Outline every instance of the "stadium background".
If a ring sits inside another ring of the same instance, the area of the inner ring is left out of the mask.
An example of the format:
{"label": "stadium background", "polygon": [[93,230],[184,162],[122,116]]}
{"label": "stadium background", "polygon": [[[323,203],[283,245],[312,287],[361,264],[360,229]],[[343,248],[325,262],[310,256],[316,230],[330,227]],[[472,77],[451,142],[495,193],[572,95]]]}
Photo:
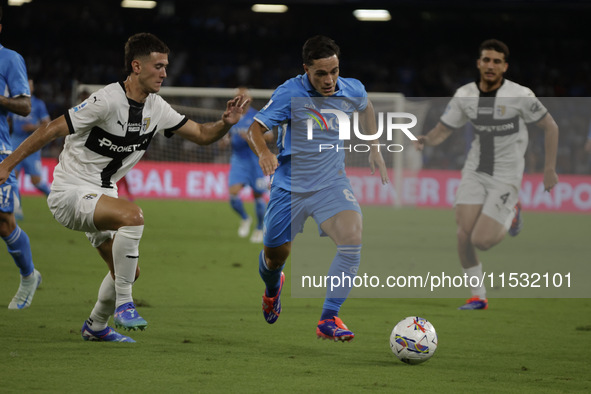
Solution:
{"label": "stadium background", "polygon": [[[457,87],[476,78],[475,61],[479,42],[492,37],[505,41],[511,49],[510,66],[506,77],[531,88],[540,97],[588,97],[591,90],[591,63],[585,39],[591,14],[591,3],[584,1],[445,1],[287,1],[290,10],[284,14],[258,14],[251,11],[252,1],[219,1],[214,4],[197,4],[182,0],[163,0],[152,10],[122,9],[119,1],[84,2],[60,0],[50,2],[35,0],[18,7],[4,5],[3,30],[0,40],[4,46],[17,50],[24,56],[30,74],[36,81],[36,95],[46,101],[52,118],[59,116],[72,105],[72,88],[74,81],[102,85],[121,79],[123,75],[123,45],[129,35],[142,31],[154,32],[171,47],[169,76],[164,85],[231,88],[241,85],[259,89],[273,89],[287,79],[302,72],[300,48],[307,37],[316,34],[325,34],[334,38],[342,48],[341,75],[359,78],[372,92],[400,92],[409,97],[450,97]],[[572,124],[558,124],[561,128],[558,168],[559,174],[589,174],[591,170],[591,155],[584,150],[591,117]],[[452,140],[425,156],[425,168],[458,170],[461,166],[468,144]],[[543,164],[543,134],[532,128],[526,173],[540,172]],[[393,17],[390,22],[358,22],[351,12],[358,7],[388,9]],[[56,157],[61,147],[59,141],[43,150],[44,157]]]}

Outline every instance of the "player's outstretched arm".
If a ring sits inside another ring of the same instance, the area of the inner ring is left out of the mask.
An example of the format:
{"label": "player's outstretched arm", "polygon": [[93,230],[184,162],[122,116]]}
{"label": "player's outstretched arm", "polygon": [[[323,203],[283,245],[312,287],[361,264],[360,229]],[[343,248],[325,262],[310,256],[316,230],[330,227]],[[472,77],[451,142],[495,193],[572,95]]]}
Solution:
{"label": "player's outstretched arm", "polygon": [[200,145],[208,145],[220,139],[229,131],[232,126],[238,122],[243,114],[244,108],[250,99],[240,95],[227,102],[226,110],[222,115],[221,119],[215,122],[205,123],[201,124],[190,120],[181,127],[175,133],[188,140]]}
{"label": "player's outstretched arm", "polygon": [[277,157],[269,150],[265,136],[267,131],[259,122],[255,120],[248,129],[247,134],[247,140],[252,150],[259,157],[259,164],[265,176],[266,175],[273,175],[278,165]]}
{"label": "player's outstretched arm", "polygon": [[448,138],[452,134],[453,130],[449,128],[439,121],[436,126],[432,129],[425,135],[418,136],[416,141],[412,141],[418,151],[422,151],[425,146],[435,146],[440,144]]}
{"label": "player's outstretched arm", "polygon": [[[389,177],[387,172],[387,168],[379,147],[379,140],[377,139],[370,142],[369,162],[372,176],[375,172],[377,166],[381,179],[383,185],[389,183]],[[377,131],[377,127],[375,113],[373,105],[369,99],[367,99],[367,106],[359,115],[360,124],[363,130],[368,134],[375,134]]]}
{"label": "player's outstretched arm", "polygon": [[559,129],[553,117],[548,112],[536,125],[544,130],[545,134],[544,138],[545,146],[544,178],[544,186],[546,191],[550,191],[558,182],[558,177],[556,171],[556,166],[558,143]]}
{"label": "player's outstretched arm", "polygon": [[48,143],[58,138],[69,134],[69,129],[64,116],[63,115],[53,121],[43,125],[34,132],[11,154],[0,163],[0,184],[4,183],[7,179],[14,167],[31,154],[39,150]]}

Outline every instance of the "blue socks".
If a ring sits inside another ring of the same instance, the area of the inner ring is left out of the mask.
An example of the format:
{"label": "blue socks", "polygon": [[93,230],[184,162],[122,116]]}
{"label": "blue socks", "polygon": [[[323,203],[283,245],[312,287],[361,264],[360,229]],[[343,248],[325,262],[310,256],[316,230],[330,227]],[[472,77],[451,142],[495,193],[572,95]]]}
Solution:
{"label": "blue socks", "polygon": [[284,266],[280,267],[279,269],[273,270],[269,270],[266,264],[264,255],[264,251],[261,251],[259,258],[259,273],[266,286],[266,296],[270,297],[274,297],[277,293],[280,287],[281,273]]}
{"label": "blue socks", "polygon": [[35,187],[40,191],[46,195],[44,196],[48,196],[50,192],[50,188],[48,184],[46,182],[42,181],[37,184],[34,184]]}
{"label": "blue socks", "polygon": [[266,209],[266,203],[263,197],[260,197],[255,199],[255,209],[257,220],[257,227],[255,227],[259,230],[262,230],[263,226],[263,221]]}
{"label": "blue socks", "polygon": [[7,237],[1,237],[7,243],[8,251],[14,259],[15,263],[20,270],[20,274],[24,277],[28,276],[33,273],[34,267],[29,239],[26,233],[17,225],[14,231]]}
{"label": "blue socks", "polygon": [[[335,316],[337,316],[341,306],[344,302],[349,294],[353,284],[353,280],[357,273],[358,268],[360,264],[360,259],[361,245],[339,245],[337,248],[337,253],[329,269],[328,274],[329,277],[337,277],[341,281],[340,286],[333,289],[328,288],[320,320],[331,319]],[[328,283],[330,286],[330,279]]]}
{"label": "blue socks", "polygon": [[230,204],[231,206],[238,214],[243,220],[247,219],[248,215],[246,213],[244,209],[244,206],[242,201],[238,195],[231,195],[230,198]]}

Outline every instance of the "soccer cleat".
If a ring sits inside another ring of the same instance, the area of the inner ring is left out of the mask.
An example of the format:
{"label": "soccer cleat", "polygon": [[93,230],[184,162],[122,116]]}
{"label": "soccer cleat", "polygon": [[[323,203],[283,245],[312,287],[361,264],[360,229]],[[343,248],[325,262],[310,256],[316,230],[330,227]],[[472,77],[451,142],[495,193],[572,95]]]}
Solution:
{"label": "soccer cleat", "polygon": [[133,339],[124,335],[120,334],[110,327],[107,327],[103,330],[96,332],[92,330],[88,327],[86,321],[82,327],[81,332],[82,338],[86,341],[92,341],[115,342],[123,342],[136,343]]}
{"label": "soccer cleat", "polygon": [[318,338],[329,339],[336,341],[334,342],[340,341],[344,342],[346,341],[348,342],[354,339],[354,333],[350,331],[340,318],[335,316],[331,319],[327,319],[319,321],[316,331]]}
{"label": "soccer cleat", "polygon": [[136,329],[144,330],[148,325],[147,321],[140,316],[135,307],[134,303],[130,303],[123,304],[117,308],[114,314],[114,322],[116,328],[122,328],[128,330],[138,330]]}
{"label": "soccer cleat", "polygon": [[249,216],[245,219],[241,220],[238,231],[238,235],[241,239],[247,237],[250,231],[252,220]]}
{"label": "soccer cleat", "polygon": [[465,305],[458,307],[459,310],[469,310],[484,309],[488,309],[488,303],[487,299],[482,300],[477,296],[475,296],[467,300]]}
{"label": "soccer cleat", "polygon": [[521,206],[520,202],[518,202],[515,207],[515,212],[516,210],[515,216],[513,219],[511,226],[508,231],[509,235],[515,237],[513,236],[517,236],[520,232],[523,226],[523,219],[521,213]]}
{"label": "soccer cleat", "polygon": [[263,230],[259,229],[255,229],[252,233],[250,238],[250,242],[253,243],[262,243],[263,241]]}
{"label": "soccer cleat", "polygon": [[35,268],[32,275],[34,280],[27,281],[23,281],[22,276],[18,291],[9,304],[8,309],[16,310],[21,309],[28,308],[32,301],[37,288],[38,288],[42,281],[41,274]]}
{"label": "soccer cleat", "polygon": [[280,298],[281,293],[285,279],[285,276],[283,272],[281,272],[280,286],[277,294],[273,297],[267,297],[266,289],[262,298],[262,304],[263,314],[267,323],[272,324],[277,320],[281,312],[282,308]]}

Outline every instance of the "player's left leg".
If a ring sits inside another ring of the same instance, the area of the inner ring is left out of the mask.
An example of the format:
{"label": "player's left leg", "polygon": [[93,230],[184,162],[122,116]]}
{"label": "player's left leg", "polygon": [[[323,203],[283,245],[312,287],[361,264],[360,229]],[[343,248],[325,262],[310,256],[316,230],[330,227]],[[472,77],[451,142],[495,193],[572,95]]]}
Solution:
{"label": "player's left leg", "polygon": [[13,172],[8,181],[0,187],[0,236],[6,244],[9,252],[20,271],[21,277],[19,288],[8,307],[10,309],[23,309],[29,307],[37,288],[40,284],[42,280],[40,273],[35,269],[33,261],[29,237],[17,224],[13,212],[14,207],[18,202],[18,195],[16,179]]}
{"label": "player's left leg", "polygon": [[229,190],[230,198],[230,204],[233,210],[240,216],[241,220],[239,227],[238,232],[239,237],[244,238],[249,234],[252,220],[248,215],[245,210],[243,202],[239,194],[243,187],[243,184],[235,184],[230,186]]}
{"label": "player's left leg", "polygon": [[263,243],[263,221],[266,209],[266,203],[262,193],[254,192],[255,206],[256,219],[257,219],[256,227],[253,231],[250,238],[251,243]]}
{"label": "player's left leg", "polygon": [[360,261],[362,230],[362,218],[360,212],[352,210],[346,210],[340,212],[321,223],[321,228],[333,241],[337,247],[337,252],[328,271],[328,276],[342,279],[346,277],[350,279],[348,283],[343,280],[343,285],[333,290],[327,290],[323,308],[316,332],[319,337],[336,341],[349,341],[354,338],[354,334],[346,326],[338,316],[341,306],[347,298],[352,286],[353,279],[357,273]]}

